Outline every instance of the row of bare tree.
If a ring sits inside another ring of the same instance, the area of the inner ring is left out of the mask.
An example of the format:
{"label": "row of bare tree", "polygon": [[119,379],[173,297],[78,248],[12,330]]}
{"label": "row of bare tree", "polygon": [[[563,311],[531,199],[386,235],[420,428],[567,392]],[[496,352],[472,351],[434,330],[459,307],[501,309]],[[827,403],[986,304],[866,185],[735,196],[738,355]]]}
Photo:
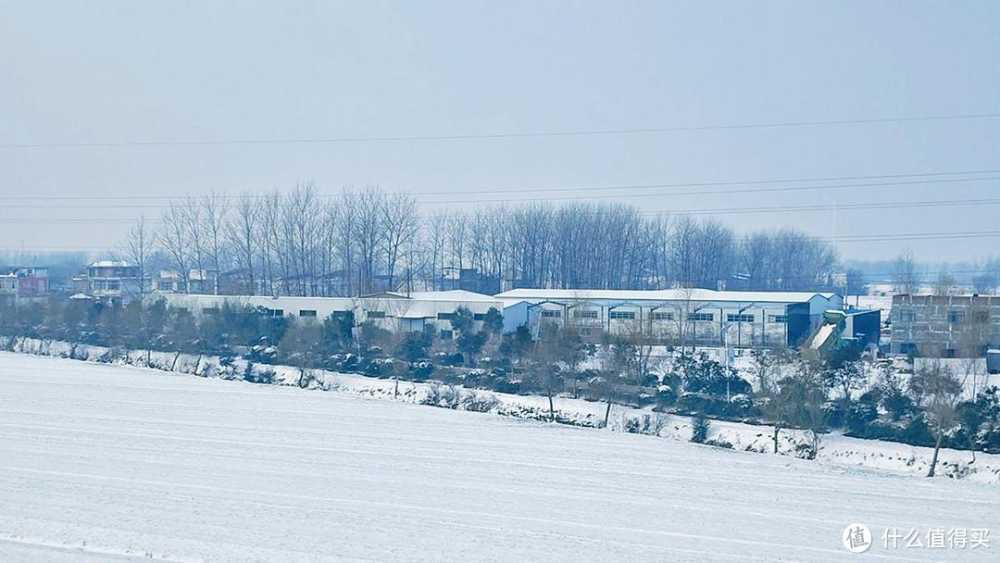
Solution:
{"label": "row of bare tree", "polygon": [[147,271],[151,257],[157,256],[179,275],[182,287],[190,287],[192,272],[226,272],[222,286],[214,285],[212,292],[294,295],[358,295],[384,290],[407,291],[450,288],[461,270],[474,270],[479,279],[496,288],[524,287],[646,289],[680,286],[766,290],[810,290],[828,286],[838,258],[829,244],[796,231],[755,232],[743,237],[717,221],[665,215],[647,216],[634,206],[617,203],[532,204],[421,214],[413,196],[370,188],[327,196],[305,183],[286,193],[246,194],[233,197],[216,194],[172,202],[164,212],[155,231],[143,220],[131,230],[124,246],[125,257]]}

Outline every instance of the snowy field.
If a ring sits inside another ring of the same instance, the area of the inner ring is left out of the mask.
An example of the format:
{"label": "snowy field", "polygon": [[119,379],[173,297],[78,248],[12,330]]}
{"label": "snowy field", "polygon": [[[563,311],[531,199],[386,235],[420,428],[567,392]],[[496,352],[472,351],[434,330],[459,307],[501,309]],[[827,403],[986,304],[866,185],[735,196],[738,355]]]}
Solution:
{"label": "snowy field", "polygon": [[[721,560],[850,560],[858,557],[841,546],[841,531],[850,522],[866,523],[876,538],[865,559],[998,561],[1000,525],[1000,487],[965,481],[918,478],[690,444],[676,440],[515,420],[510,418],[278,386],[264,386],[68,360],[0,353],[0,561],[62,561],[146,558],[169,560],[298,560],[337,559],[686,561]],[[880,535],[887,528],[924,534],[935,529],[991,529],[990,549],[884,548]]]}

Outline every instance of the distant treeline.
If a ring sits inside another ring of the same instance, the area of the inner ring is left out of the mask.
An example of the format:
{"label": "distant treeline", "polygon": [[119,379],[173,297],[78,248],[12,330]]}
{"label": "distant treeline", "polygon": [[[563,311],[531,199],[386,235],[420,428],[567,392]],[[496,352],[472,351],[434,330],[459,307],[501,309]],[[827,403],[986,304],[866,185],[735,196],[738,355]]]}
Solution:
{"label": "distant treeline", "polygon": [[481,290],[520,287],[648,289],[682,286],[761,290],[819,290],[833,287],[837,256],[830,244],[794,230],[763,231],[742,235],[716,220],[664,214],[648,215],[635,206],[617,203],[526,204],[423,214],[412,196],[373,188],[324,196],[309,184],[286,193],[246,194],[234,198],[218,195],[172,202],[154,229],[144,221],[134,226],[123,246],[123,257],[147,270],[154,261],[186,275],[193,270],[230,271],[228,292],[298,295],[356,295],[384,289],[415,290],[453,288],[462,270],[477,272],[466,281]]}

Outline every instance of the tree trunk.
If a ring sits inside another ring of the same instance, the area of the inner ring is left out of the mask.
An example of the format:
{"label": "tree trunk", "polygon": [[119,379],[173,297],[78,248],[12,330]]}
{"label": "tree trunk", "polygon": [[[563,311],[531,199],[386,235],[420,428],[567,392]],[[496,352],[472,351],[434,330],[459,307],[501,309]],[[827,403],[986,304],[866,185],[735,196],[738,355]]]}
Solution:
{"label": "tree trunk", "polygon": [[773,435],[773,453],[778,454],[778,441],[780,429],[780,425],[775,425]]}
{"label": "tree trunk", "polygon": [[398,399],[398,385],[399,381],[398,377],[395,378],[394,387],[394,399]]}
{"label": "tree trunk", "polygon": [[935,473],[936,465],[938,460],[939,452],[943,438],[943,431],[939,431],[936,441],[935,449],[933,455],[931,464],[928,472],[927,477],[934,477]]}
{"label": "tree trunk", "polygon": [[611,409],[612,405],[612,401],[608,399],[606,411],[603,424],[603,427],[606,428],[608,424]]}
{"label": "tree trunk", "polygon": [[555,418],[553,401],[553,397],[551,393],[549,393],[548,396],[549,407],[550,419],[551,422],[555,422]]}

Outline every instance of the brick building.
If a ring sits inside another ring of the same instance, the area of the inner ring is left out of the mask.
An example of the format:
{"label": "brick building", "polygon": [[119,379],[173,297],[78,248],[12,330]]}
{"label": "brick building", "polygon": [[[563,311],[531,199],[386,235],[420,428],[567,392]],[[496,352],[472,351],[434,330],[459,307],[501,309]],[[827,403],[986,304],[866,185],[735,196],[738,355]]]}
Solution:
{"label": "brick building", "polygon": [[926,295],[894,295],[891,316],[891,353],[933,357],[982,357],[988,348],[1000,346],[1000,297],[973,295],[941,296]]}

